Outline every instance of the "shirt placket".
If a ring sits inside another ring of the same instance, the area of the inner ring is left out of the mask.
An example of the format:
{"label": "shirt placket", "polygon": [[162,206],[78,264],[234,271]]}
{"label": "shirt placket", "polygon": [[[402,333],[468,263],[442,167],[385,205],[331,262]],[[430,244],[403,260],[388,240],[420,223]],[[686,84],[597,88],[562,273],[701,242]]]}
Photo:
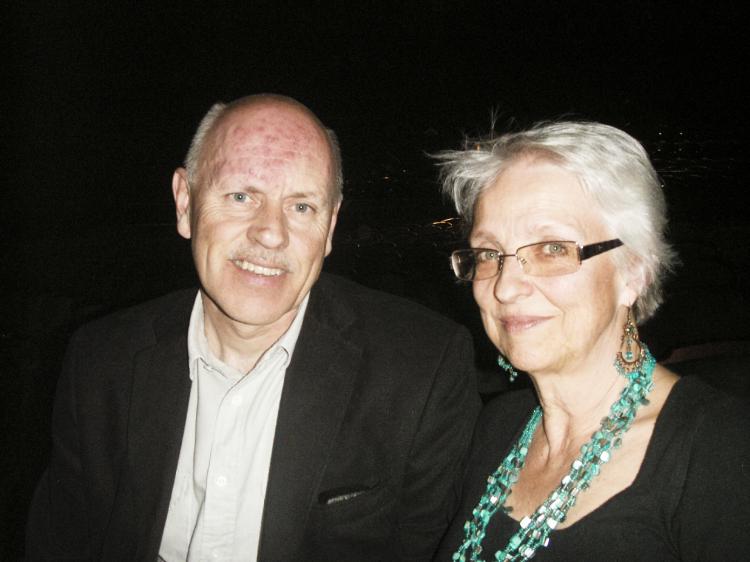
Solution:
{"label": "shirt placket", "polygon": [[[206,491],[203,508],[204,522],[200,560],[232,560],[232,546],[236,530],[238,507],[238,488],[240,484],[238,471],[241,449],[236,442],[242,437],[238,435],[239,418],[242,414],[243,397],[242,392],[242,380],[227,390],[218,407],[213,439],[206,478]],[[224,376],[215,371],[211,375],[219,377]]]}

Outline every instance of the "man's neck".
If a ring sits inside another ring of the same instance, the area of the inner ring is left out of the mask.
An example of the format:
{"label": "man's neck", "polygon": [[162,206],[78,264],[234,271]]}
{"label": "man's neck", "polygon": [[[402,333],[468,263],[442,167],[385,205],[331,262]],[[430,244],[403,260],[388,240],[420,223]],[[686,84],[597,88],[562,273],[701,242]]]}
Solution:
{"label": "man's neck", "polygon": [[253,369],[261,357],[290,327],[296,316],[298,308],[293,309],[285,314],[274,323],[267,325],[250,325],[239,322],[228,317],[209,299],[204,297],[203,301],[204,309],[204,330],[209,349],[220,361],[246,374]]}

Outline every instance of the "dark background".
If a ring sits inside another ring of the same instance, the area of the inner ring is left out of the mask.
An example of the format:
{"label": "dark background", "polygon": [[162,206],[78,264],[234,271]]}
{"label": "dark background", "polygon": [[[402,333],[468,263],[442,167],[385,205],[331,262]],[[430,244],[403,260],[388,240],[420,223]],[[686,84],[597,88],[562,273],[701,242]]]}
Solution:
{"label": "dark background", "polygon": [[[670,236],[684,262],[669,284],[667,304],[642,331],[660,359],[698,357],[710,349],[734,360],[747,350],[750,223],[746,220],[748,59],[747,31],[739,8],[713,3],[501,1],[435,0],[428,2],[212,2],[199,3],[17,2],[4,8],[3,147],[1,225],[3,313],[0,317],[4,432],[1,560],[19,558],[25,508],[48,455],[50,407],[62,354],[71,330],[93,317],[195,283],[188,245],[175,231],[170,189],[171,172],[181,162],[198,121],[213,102],[259,92],[285,93],[302,101],[339,135],[345,160],[345,201],[327,269],[367,284],[415,299],[467,324],[476,333],[480,363],[491,371],[492,353],[484,341],[468,291],[452,282],[445,257],[460,239],[453,212],[439,197],[434,166],[425,153],[459,146],[464,135],[486,133],[494,110],[501,131],[560,116],[598,120],[623,128],[645,144],[665,183],[671,218]],[[501,389],[499,376],[482,381],[487,392]],[[731,389],[746,390],[747,377],[730,381]]]}

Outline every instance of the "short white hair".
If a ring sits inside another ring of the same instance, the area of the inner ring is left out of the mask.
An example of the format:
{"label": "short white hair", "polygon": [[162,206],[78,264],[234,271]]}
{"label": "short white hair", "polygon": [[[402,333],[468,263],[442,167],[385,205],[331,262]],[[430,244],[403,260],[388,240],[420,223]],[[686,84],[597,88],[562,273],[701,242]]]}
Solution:
{"label": "short white hair", "polygon": [[624,131],[601,123],[562,121],[539,123],[526,130],[487,138],[467,139],[462,150],[447,150],[434,155],[440,162],[443,193],[452,200],[467,229],[471,229],[476,202],[483,190],[492,184],[505,169],[524,156],[549,161],[578,177],[585,194],[599,207],[604,222],[624,244],[624,252],[615,252],[612,257],[618,268],[627,269],[638,263],[643,267],[646,282],[633,307],[634,316],[640,323],[652,316],[663,300],[663,281],[677,261],[676,254],[665,238],[667,220],[665,199],[659,178],[643,146]]}
{"label": "short white hair", "polygon": [[260,94],[241,98],[230,103],[217,102],[210,108],[201,121],[191,141],[184,163],[190,185],[195,186],[199,183],[200,168],[206,141],[220,119],[233,109],[263,100],[275,100],[302,108],[314,121],[324,133],[330,150],[332,173],[332,190],[336,201],[341,201],[343,194],[343,170],[341,152],[337,136],[333,130],[326,128],[314,114],[305,106],[292,98],[275,94]]}
{"label": "short white hair", "polygon": [[202,119],[191,141],[184,163],[187,174],[188,180],[192,186],[197,184],[199,180],[199,170],[204,146],[207,137],[220,117],[224,115],[228,104],[221,102],[216,102],[208,111]]}

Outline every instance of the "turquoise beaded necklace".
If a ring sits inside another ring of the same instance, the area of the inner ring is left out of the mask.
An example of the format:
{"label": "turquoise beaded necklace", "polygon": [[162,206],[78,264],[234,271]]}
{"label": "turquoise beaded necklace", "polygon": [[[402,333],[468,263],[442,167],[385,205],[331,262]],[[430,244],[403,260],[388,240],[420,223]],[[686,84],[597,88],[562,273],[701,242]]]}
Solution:
{"label": "turquoise beaded necklace", "polygon": [[[512,536],[504,549],[496,552],[494,556],[495,561],[509,562],[524,561],[533,557],[537,549],[548,546],[550,533],[561,523],[565,521],[567,513],[575,504],[579,493],[588,489],[592,481],[599,473],[602,465],[610,460],[611,450],[621,447],[623,434],[629,429],[640,406],[648,403],[646,396],[653,387],[652,375],[656,362],[645,345],[640,342],[642,362],[638,368],[628,373],[619,362],[614,363],[619,373],[628,379],[628,383],[622,391],[618,400],[611,406],[609,415],[601,420],[601,426],[581,448],[581,454],[573,461],[570,471],[563,477],[561,482],[533,514],[525,517],[520,521],[519,530]],[[544,413],[538,405],[532,413],[521,435],[496,471],[489,477],[486,491],[473,511],[472,518],[464,524],[465,539],[453,556],[454,561],[466,562],[468,553],[470,561],[481,562],[482,544],[491,517],[500,509],[507,513],[512,509],[505,507],[505,502],[524,464],[533,435]]]}

